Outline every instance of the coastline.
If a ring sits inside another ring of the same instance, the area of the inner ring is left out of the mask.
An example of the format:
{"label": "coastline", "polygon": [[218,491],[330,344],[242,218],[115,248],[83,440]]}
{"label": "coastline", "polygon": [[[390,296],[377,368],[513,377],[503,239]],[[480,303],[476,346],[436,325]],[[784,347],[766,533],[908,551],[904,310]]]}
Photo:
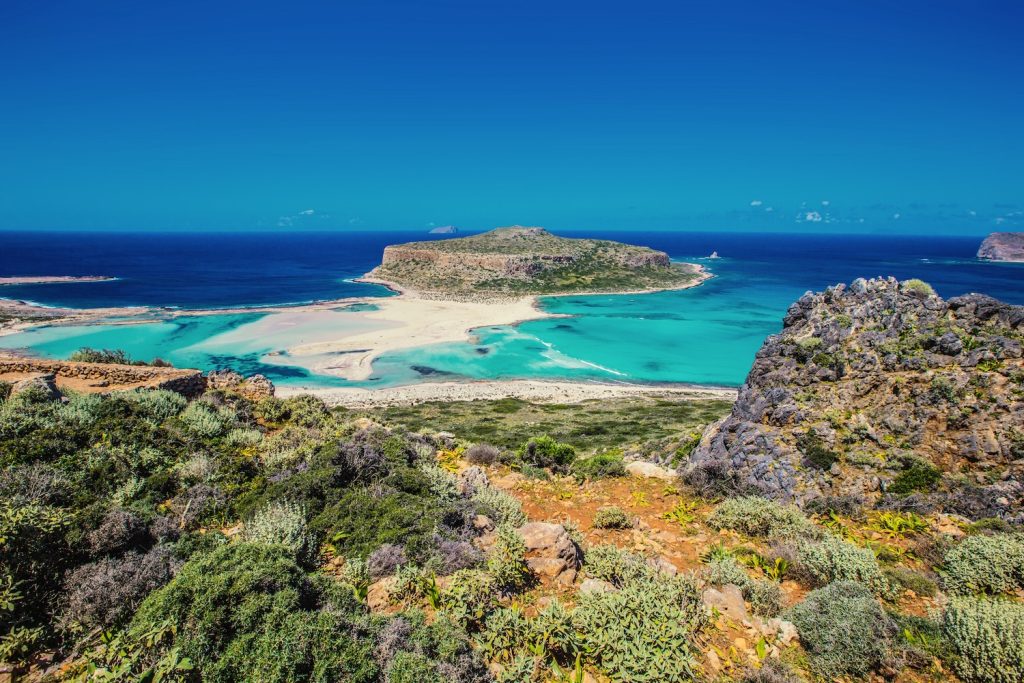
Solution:
{"label": "coastline", "polygon": [[[471,342],[477,329],[495,326],[513,326],[527,321],[566,316],[543,311],[539,300],[545,297],[634,295],[693,288],[713,277],[701,264],[692,264],[695,275],[692,280],[675,287],[620,291],[574,292],[494,298],[483,296],[474,298],[433,296],[370,275],[354,280],[385,287],[397,295],[378,297],[352,297],[306,304],[208,309],[176,309],[153,307],[135,307],[88,309],[47,308],[29,302],[0,299],[0,320],[4,316],[13,319],[0,324],[0,335],[14,334],[36,326],[56,326],[92,324],[131,325],[183,317],[246,313],[266,314],[245,326],[244,338],[227,337],[222,343],[241,343],[246,340],[278,338],[282,346],[265,357],[266,361],[300,366],[313,373],[357,382],[371,377],[373,362],[382,355],[397,351],[445,343]],[[372,309],[357,311],[344,310],[356,304],[372,304]],[[383,388],[362,391],[388,391]]]}
{"label": "coastline", "polygon": [[676,400],[706,400],[713,399],[735,401],[738,389],[692,385],[655,385],[570,381],[524,380],[485,380],[465,382],[432,382],[374,389],[360,388],[280,387],[277,391],[277,396],[284,397],[306,394],[317,396],[329,404],[358,409],[371,409],[397,405],[407,405],[435,401],[443,402],[489,400],[515,398],[537,403],[578,403],[583,401],[645,396],[669,398]]}

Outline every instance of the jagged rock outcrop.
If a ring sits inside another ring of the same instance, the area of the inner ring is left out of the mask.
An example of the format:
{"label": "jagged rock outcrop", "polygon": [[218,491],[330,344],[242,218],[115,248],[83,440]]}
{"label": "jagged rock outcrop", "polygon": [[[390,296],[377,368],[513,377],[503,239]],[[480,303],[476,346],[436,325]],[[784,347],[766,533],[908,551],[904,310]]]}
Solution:
{"label": "jagged rock outcrop", "polygon": [[700,281],[704,275],[696,265],[672,263],[666,253],[647,248],[603,240],[573,239],[552,235],[542,228],[514,226],[468,237],[394,245],[385,248],[381,265],[368,274],[367,279],[389,282],[403,288],[410,288],[424,296],[462,297],[488,295],[517,295],[582,291],[619,291],[686,286]]}
{"label": "jagged rock outcrop", "polygon": [[260,373],[247,378],[232,370],[215,370],[207,373],[206,378],[207,387],[211,389],[234,392],[250,400],[255,401],[274,396],[275,388],[271,380]]}
{"label": "jagged rock outcrop", "polygon": [[977,253],[978,258],[997,261],[1018,262],[1024,262],[1024,232],[997,232],[989,235],[982,243]]}
{"label": "jagged rock outcrop", "polygon": [[920,281],[899,282],[891,278],[857,281],[802,296],[787,312],[782,332],[765,340],[730,415],[707,429],[684,467],[684,475],[694,481],[720,480],[776,498],[804,503],[827,496],[851,496],[868,499],[891,498],[938,506],[972,517],[1020,515],[1024,498],[1024,360],[1024,307],[1007,305],[984,295],[971,294],[944,301]]}
{"label": "jagged rock outcrop", "polygon": [[523,540],[527,549],[526,561],[531,570],[543,579],[561,585],[571,585],[575,579],[581,561],[579,550],[562,525],[542,522],[529,522],[516,530]]}

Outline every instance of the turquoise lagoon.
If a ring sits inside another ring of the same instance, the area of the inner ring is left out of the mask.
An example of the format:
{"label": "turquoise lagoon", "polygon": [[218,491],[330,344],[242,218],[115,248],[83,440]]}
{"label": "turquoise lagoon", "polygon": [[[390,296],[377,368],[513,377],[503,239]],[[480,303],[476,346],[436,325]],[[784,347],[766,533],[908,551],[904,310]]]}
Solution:
{"label": "turquoise lagoon", "polygon": [[[134,325],[90,325],[78,327],[44,327],[0,338],[0,348],[20,349],[50,357],[65,357],[80,347],[121,348],[137,359],[163,358],[180,367],[231,368],[246,374],[263,373],[282,386],[386,386],[451,379],[551,378],[624,382],[676,382],[736,386],[743,380],[764,337],[779,331],[786,308],[804,292],[863,276],[919,277],[931,283],[943,297],[979,291],[1012,303],[1024,304],[1024,265],[981,263],[972,257],[979,238],[693,233],[597,233],[590,236],[648,244],[682,260],[701,260],[717,277],[694,289],[639,295],[545,297],[540,303],[545,310],[565,316],[476,330],[473,341],[407,349],[378,358],[371,378],[356,383],[312,373],[283,351],[287,348],[372,326],[351,307],[303,324],[290,324],[290,313],[252,312],[180,316]],[[161,261],[138,261],[132,256],[157,238],[66,235],[55,265],[53,251],[34,244],[47,236],[20,235],[14,250],[0,253],[0,272],[77,274],[76,265],[88,261],[91,271],[119,276],[118,282],[6,288],[3,294],[50,304],[87,307],[138,305],[204,307],[239,306],[351,296],[387,296],[387,290],[347,281],[375,264],[383,245],[413,237],[382,233],[361,235],[159,235]],[[229,253],[233,243],[244,252],[244,259],[195,260],[195,248]],[[716,260],[699,259],[714,249],[727,256]],[[36,253],[46,255],[47,261],[26,267]]]}

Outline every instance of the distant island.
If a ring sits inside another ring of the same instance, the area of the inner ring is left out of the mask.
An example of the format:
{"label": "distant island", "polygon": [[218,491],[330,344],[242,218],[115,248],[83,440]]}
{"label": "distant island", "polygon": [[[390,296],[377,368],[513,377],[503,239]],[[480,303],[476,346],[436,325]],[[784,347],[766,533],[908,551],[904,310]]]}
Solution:
{"label": "distant island", "polygon": [[430,230],[428,234],[457,234],[459,231],[457,227],[453,225],[448,225],[446,226],[442,226],[436,227]]}
{"label": "distant island", "polygon": [[989,235],[982,243],[977,253],[977,258],[989,260],[1008,262],[1024,262],[1024,232],[996,232]]}
{"label": "distant island", "polygon": [[43,284],[94,282],[111,281],[117,278],[106,276],[93,276],[16,276],[0,277],[0,286],[5,285],[20,285]]}
{"label": "distant island", "polygon": [[385,283],[426,298],[482,299],[553,294],[634,292],[687,288],[698,284],[709,277],[697,264],[671,262],[666,253],[649,248],[605,240],[567,238],[556,236],[539,227],[511,226],[472,236],[442,241],[416,242],[385,247],[382,263],[365,277],[367,281]]}

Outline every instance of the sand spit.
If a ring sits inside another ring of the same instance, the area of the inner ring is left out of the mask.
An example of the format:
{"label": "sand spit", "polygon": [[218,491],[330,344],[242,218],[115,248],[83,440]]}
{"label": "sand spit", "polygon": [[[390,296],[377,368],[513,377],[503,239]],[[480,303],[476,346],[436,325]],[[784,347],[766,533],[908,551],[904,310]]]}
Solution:
{"label": "sand spit", "polygon": [[370,409],[396,405],[406,405],[434,401],[466,401],[514,398],[541,403],[575,403],[595,399],[608,399],[639,396],[662,397],[674,400],[699,400],[716,399],[734,401],[737,393],[735,389],[682,385],[643,385],[610,383],[524,380],[504,381],[442,382],[373,389],[352,388],[278,387],[276,395],[284,397],[301,394],[311,394],[319,397],[329,404],[359,409]]}
{"label": "sand spit", "polygon": [[109,276],[8,276],[6,277],[0,277],[0,286],[7,285],[53,284],[65,283],[98,282],[111,281],[117,279]]}

